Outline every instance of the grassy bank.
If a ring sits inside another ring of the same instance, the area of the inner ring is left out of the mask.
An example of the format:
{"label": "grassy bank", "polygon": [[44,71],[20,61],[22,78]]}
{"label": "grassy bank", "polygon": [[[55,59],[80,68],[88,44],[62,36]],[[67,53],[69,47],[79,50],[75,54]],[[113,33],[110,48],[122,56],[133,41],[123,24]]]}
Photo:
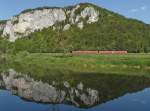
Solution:
{"label": "grassy bank", "polygon": [[42,69],[54,69],[64,73],[77,72],[97,73],[110,74],[117,74],[136,75],[149,75],[150,73],[150,54],[136,54],[116,55],[77,55],[63,54],[39,53],[34,53],[30,54],[26,53],[19,53],[13,56],[12,55],[7,56],[7,59],[9,62],[17,67],[21,66],[24,67],[30,67],[35,66],[33,67],[39,68],[39,72]]}

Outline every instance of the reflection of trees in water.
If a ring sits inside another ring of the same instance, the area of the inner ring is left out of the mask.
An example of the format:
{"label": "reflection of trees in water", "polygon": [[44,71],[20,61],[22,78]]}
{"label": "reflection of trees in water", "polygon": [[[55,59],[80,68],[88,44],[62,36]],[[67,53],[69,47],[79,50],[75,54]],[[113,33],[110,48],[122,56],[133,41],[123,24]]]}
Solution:
{"label": "reflection of trees in water", "polygon": [[[71,86],[76,87],[78,83],[82,82],[84,85],[84,87],[85,89],[89,87],[93,89],[98,90],[100,99],[99,104],[113,99],[125,95],[123,94],[129,93],[136,92],[141,90],[150,86],[150,79],[149,77],[139,76],[118,75],[112,74],[107,74],[89,73],[80,73],[67,70],[63,70],[52,68],[41,68],[34,66],[25,66],[17,65],[17,68],[16,66],[12,67],[18,72],[22,72],[22,74],[26,74],[33,78],[37,80],[41,80],[45,82],[47,82],[51,84],[55,81],[55,82],[60,84],[64,82],[64,81],[68,81],[69,82]],[[59,111],[59,109],[57,105],[54,105],[53,110]],[[62,88],[61,84],[60,86],[59,84],[58,88]]]}
{"label": "reflection of trees in water", "polygon": [[[32,101],[46,103],[55,103],[55,104],[68,102],[69,103],[76,105],[78,107],[83,107],[81,106],[90,107],[95,106],[99,101],[99,96],[98,91],[91,88],[86,88],[85,90],[82,83],[78,84],[77,83],[77,87],[73,87],[66,81],[65,81],[62,83],[55,82],[55,84],[50,84],[40,81],[34,79],[25,74],[19,73],[12,69],[10,69],[5,71],[0,75],[1,77],[0,82],[4,88],[10,91],[14,94],[17,95],[22,98],[27,100]],[[58,87],[61,86],[63,87]],[[0,85],[1,87],[1,84]]]}
{"label": "reflection of trees in water", "polygon": [[[139,91],[150,86],[150,79],[149,77],[139,76],[130,76],[124,75],[126,76],[120,75],[116,75],[98,74],[91,73],[87,74],[80,74],[76,73],[78,74],[58,74],[54,75],[49,74],[45,76],[41,76],[41,79],[45,81],[46,79],[50,80],[47,82],[50,82],[54,80],[60,82],[65,81],[65,80],[69,82],[72,86],[76,87],[77,84],[81,82],[83,83],[85,88],[91,87],[90,88],[98,90],[100,98],[100,103],[102,103],[118,97],[122,96],[127,93],[130,93]],[[30,72],[31,76],[32,76],[32,74]],[[49,78],[51,79],[48,79]]]}
{"label": "reflection of trees in water", "polygon": [[[81,82],[83,83],[85,88],[89,88],[88,87],[98,90],[100,95],[100,103],[102,103],[123,95],[127,93],[130,93],[139,91],[150,86],[150,79],[149,77],[139,76],[120,75],[112,74],[107,74],[89,73],[81,73],[69,71],[65,71],[58,69],[41,69],[38,73],[35,67],[29,67],[31,68],[27,68],[26,71],[23,72],[30,75],[30,76],[39,80],[45,81],[51,83],[53,82],[51,81],[56,81],[59,83],[63,82],[64,81],[68,81],[72,86],[76,87],[77,84]],[[21,71],[20,68],[19,70]],[[67,72],[66,74],[64,73]],[[34,73],[35,72],[37,73]]]}
{"label": "reflection of trees in water", "polygon": [[53,105],[52,110],[53,111],[60,111],[58,105]]}

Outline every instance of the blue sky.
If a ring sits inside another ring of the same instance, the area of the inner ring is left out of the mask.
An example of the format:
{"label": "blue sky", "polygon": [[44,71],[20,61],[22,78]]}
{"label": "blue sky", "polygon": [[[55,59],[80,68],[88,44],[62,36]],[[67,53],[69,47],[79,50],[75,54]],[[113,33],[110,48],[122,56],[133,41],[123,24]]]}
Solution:
{"label": "blue sky", "polygon": [[150,7],[150,0],[0,0],[0,20],[5,19],[7,19],[14,15],[18,14],[20,12],[25,9],[32,8],[40,7],[45,6],[59,6],[63,7],[64,6],[76,4],[82,2],[88,2],[93,3],[100,6],[118,13],[130,18],[135,18],[150,24],[150,11],[149,13]]}

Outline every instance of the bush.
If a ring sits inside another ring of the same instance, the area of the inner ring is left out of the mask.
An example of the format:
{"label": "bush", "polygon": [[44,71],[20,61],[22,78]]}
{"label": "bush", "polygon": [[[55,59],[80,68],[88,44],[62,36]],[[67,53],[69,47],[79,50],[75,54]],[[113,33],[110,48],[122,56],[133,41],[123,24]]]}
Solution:
{"label": "bush", "polygon": [[27,51],[21,51],[17,53],[16,56],[23,57],[25,57],[29,55],[29,52]]}

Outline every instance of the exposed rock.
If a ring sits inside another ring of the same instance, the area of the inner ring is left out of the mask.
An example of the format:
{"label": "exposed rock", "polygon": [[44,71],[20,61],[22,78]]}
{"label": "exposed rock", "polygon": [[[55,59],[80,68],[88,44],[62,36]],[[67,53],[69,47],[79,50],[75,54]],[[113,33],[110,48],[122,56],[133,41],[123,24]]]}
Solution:
{"label": "exposed rock", "polygon": [[43,10],[36,10],[34,11],[21,14],[18,17],[17,22],[14,23],[14,22],[16,18],[13,18],[7,22],[6,27],[5,26],[3,34],[4,36],[9,35],[10,38],[9,39],[10,41],[14,41],[18,38],[14,36],[17,36],[17,33],[23,34],[27,33],[27,34],[38,30],[42,30],[43,28],[47,28],[54,25],[55,23],[64,21],[66,20],[66,16],[64,10],[62,9],[45,9]]}
{"label": "exposed rock", "polygon": [[66,14],[69,15],[71,12],[71,10],[66,10]]}
{"label": "exposed rock", "polygon": [[99,98],[97,98],[98,92],[97,90],[94,90],[90,88],[88,88],[87,91],[89,95],[90,99],[89,97],[90,101],[89,105],[90,104],[93,104],[98,101],[99,101]]}
{"label": "exposed rock", "polygon": [[77,24],[77,26],[78,28],[83,29],[84,26],[83,22],[81,22]]}
{"label": "exposed rock", "polygon": [[57,30],[56,29],[55,25],[54,27],[53,25],[53,31]]}
{"label": "exposed rock", "polygon": [[70,88],[70,84],[66,81],[65,80],[64,85],[66,88]]}
{"label": "exposed rock", "polygon": [[81,17],[82,16],[77,15],[75,21],[75,23],[79,22],[79,21]]}
{"label": "exposed rock", "polygon": [[0,81],[0,87],[1,89],[4,85],[4,83],[1,79]]}
{"label": "exposed rock", "polygon": [[[53,85],[53,86],[47,83],[43,83],[42,81],[36,81],[28,76],[21,74],[18,73],[11,69],[7,72],[0,75],[0,87],[4,87],[8,90],[24,99],[30,100],[38,102],[49,103],[63,103],[67,101],[69,101],[75,105],[79,107],[83,105],[89,107],[97,104],[98,101],[99,103],[99,96],[98,91],[89,88],[86,90],[83,89],[83,85],[82,83],[78,84],[78,88],[71,87],[69,83],[66,80],[63,84],[64,86],[65,87],[60,89],[60,87],[57,88],[57,87]],[[57,84],[56,81],[55,84]],[[76,101],[77,100],[79,101]]]}
{"label": "exposed rock", "polygon": [[77,5],[76,7],[71,10],[70,18],[69,19],[72,24],[75,24],[75,20],[74,19],[76,15],[75,16],[75,11],[80,8],[80,5]]}
{"label": "exposed rock", "polygon": [[3,82],[4,82],[7,89],[11,89],[12,83],[13,80],[16,73],[14,70],[10,69],[9,68],[8,73],[9,71],[9,77],[7,77],[8,75],[4,74],[2,74],[3,76],[2,75]]}
{"label": "exposed rock", "polygon": [[4,31],[3,30],[5,26],[5,24],[0,24],[0,31]]}
{"label": "exposed rock", "polygon": [[88,24],[92,23],[97,22],[99,18],[99,13],[92,7],[86,7],[81,13],[81,17],[85,18],[88,17],[88,19],[87,23],[90,23]]}
{"label": "exposed rock", "polygon": [[69,30],[71,26],[70,24],[66,24],[63,29],[63,31]]}
{"label": "exposed rock", "polygon": [[82,83],[79,83],[77,86],[78,89],[82,91],[84,86],[83,85]]}
{"label": "exposed rock", "polygon": [[[9,41],[14,42],[16,39],[27,36],[29,34],[36,31],[39,31],[45,28],[52,27],[53,30],[61,30],[65,31],[70,29],[71,25],[69,24],[72,24],[80,28],[81,29],[83,29],[84,25],[87,25],[82,21],[85,21],[85,23],[92,23],[97,22],[99,18],[99,14],[98,11],[95,10],[94,7],[90,6],[85,7],[84,9],[80,11],[79,8],[81,7],[80,5],[76,5],[76,6],[70,9],[58,8],[52,8],[39,10],[39,9],[26,12],[20,14],[20,15],[12,17],[11,19],[7,21],[6,26],[2,27],[0,25],[0,30],[4,28],[3,33],[4,38],[6,35],[9,39]],[[65,23],[67,24],[63,26],[63,25],[60,26],[61,23]],[[88,21],[87,19],[88,17]],[[81,12],[78,12],[79,11]]]}
{"label": "exposed rock", "polygon": [[[6,89],[11,90],[14,92],[16,92],[17,95],[23,98],[31,100],[38,102],[47,102],[58,103],[62,101],[65,96],[65,93],[63,91],[59,92],[56,89],[56,88],[46,83],[41,82],[41,81],[39,82],[35,81],[27,76],[23,76],[18,74],[14,71],[13,70],[9,70],[9,75],[4,74],[2,75],[3,79]],[[15,90],[17,91],[14,91]]]}
{"label": "exposed rock", "polygon": [[7,21],[6,25],[3,31],[3,35],[5,36],[9,36],[9,41],[14,41],[19,37],[15,37],[15,34],[13,29],[13,25],[10,20],[8,21]]}
{"label": "exposed rock", "polygon": [[79,91],[75,89],[75,93],[77,97],[80,97],[80,95]]}
{"label": "exposed rock", "polygon": [[57,85],[57,84],[54,80],[52,83],[53,86]]}

